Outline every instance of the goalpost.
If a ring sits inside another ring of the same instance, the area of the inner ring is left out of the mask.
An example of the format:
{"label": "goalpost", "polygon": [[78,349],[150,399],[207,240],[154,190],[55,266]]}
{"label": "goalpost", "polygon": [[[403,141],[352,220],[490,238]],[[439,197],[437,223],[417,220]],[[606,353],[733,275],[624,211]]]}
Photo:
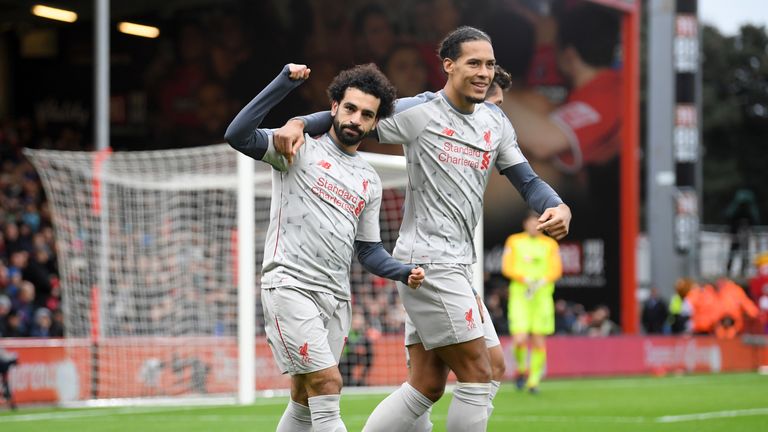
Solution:
{"label": "goalpost", "polygon": [[[25,153],[40,175],[53,217],[61,279],[67,355],[77,370],[75,399],[133,403],[167,397],[179,403],[200,396],[209,401],[223,394],[228,402],[252,403],[257,391],[267,394],[290,388],[290,379],[278,372],[264,337],[259,276],[270,207],[271,167],[239,154],[225,144],[176,150],[125,152],[73,152],[26,149]],[[371,276],[355,261],[352,267],[353,310],[365,315],[365,336],[370,338],[374,349],[369,372],[360,385],[399,385],[406,377],[402,332],[404,313],[393,282]],[[400,226],[406,177],[404,157],[363,153],[383,178],[384,192],[381,214],[382,242],[391,252]],[[478,288],[482,290],[482,271],[475,271]]]}

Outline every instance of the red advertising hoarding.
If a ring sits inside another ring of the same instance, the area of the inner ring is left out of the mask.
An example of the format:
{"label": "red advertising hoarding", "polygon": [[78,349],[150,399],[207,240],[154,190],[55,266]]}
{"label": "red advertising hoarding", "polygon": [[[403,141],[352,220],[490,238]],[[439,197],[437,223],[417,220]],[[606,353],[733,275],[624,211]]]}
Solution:
{"label": "red advertising hoarding", "polygon": [[[16,403],[46,402],[53,403],[93,398],[117,398],[206,394],[234,394],[237,390],[237,352],[234,338],[116,338],[103,342],[96,348],[84,340],[0,339],[0,347],[19,355],[19,365],[11,369],[10,380]],[[768,365],[768,347],[757,344],[746,344],[739,340],[721,340],[711,337],[663,337],[618,336],[603,338],[573,337],[552,337],[548,341],[547,377],[605,376],[680,373],[711,373],[755,370],[761,365]],[[374,357],[367,383],[373,386],[397,386],[407,378],[402,336],[383,336],[374,342]],[[256,390],[289,389],[290,379],[279,373],[264,338],[258,338],[256,344],[256,381]],[[507,373],[510,380],[515,369],[508,338],[502,338],[507,364]],[[92,395],[92,381],[98,379],[98,394]],[[190,348],[195,345],[209,347],[206,351],[196,347],[194,357]]]}

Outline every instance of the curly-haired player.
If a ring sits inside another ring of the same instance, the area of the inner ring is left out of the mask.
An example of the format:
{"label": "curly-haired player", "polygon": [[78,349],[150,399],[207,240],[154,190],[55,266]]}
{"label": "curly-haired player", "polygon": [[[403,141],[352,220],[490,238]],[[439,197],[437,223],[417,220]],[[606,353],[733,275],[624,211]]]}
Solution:
{"label": "curly-haired player", "polygon": [[310,69],[303,65],[288,64],[278,76],[237,115],[226,131],[225,138],[238,151],[273,166],[271,217],[266,239],[262,275],[262,296],[267,338],[276,362],[283,372],[292,376],[291,399],[277,428],[278,432],[315,431],[345,432],[346,428],[341,418],[339,405],[342,380],[338,364],[351,321],[351,296],[349,275],[353,252],[364,267],[373,273],[417,288],[424,277],[424,271],[415,265],[405,265],[393,259],[384,249],[380,239],[379,216],[382,193],[381,181],[375,170],[356,151],[362,139],[374,129],[379,119],[392,114],[395,89],[373,64],[358,66],[340,73],[328,88],[333,124],[321,138],[305,137],[306,143],[292,158],[292,164],[274,150],[272,131],[258,128],[265,115],[294,88],[309,77]]}

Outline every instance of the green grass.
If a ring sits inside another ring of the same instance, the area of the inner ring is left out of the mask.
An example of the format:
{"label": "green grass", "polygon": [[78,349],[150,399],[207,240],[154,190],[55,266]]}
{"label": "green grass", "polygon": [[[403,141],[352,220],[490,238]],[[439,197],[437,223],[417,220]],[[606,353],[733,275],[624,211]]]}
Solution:
{"label": "green grass", "polygon": [[[625,431],[651,432],[768,431],[768,377],[755,374],[718,374],[655,378],[647,377],[631,378],[546,380],[541,387],[541,394],[534,396],[516,390],[511,383],[504,383],[495,401],[495,410],[489,422],[488,431],[571,432]],[[178,431],[190,432],[201,431],[273,431],[286,404],[286,398],[259,399],[255,405],[242,407],[167,407],[61,409],[23,408],[16,412],[0,411],[0,428],[3,432],[20,431],[28,432],[43,431],[69,432],[102,431],[127,432]],[[342,414],[349,431],[360,431],[368,414],[385,395],[345,394],[342,399]],[[435,406],[432,416],[436,431],[445,430],[445,418],[450,398],[448,394]]]}

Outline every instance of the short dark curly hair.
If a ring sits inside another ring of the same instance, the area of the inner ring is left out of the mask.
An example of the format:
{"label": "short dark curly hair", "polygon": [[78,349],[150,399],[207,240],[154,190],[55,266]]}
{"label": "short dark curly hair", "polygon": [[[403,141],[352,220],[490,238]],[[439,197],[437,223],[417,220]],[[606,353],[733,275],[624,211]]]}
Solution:
{"label": "short dark curly hair", "polygon": [[493,83],[499,86],[501,90],[507,90],[511,86],[512,82],[512,75],[499,65],[497,63],[495,66],[495,73]]}
{"label": "short dark curly hair", "polygon": [[359,65],[341,72],[332,81],[327,90],[328,96],[332,102],[341,102],[348,88],[355,88],[380,100],[380,104],[377,113],[377,118],[385,118],[390,116],[394,110],[394,101],[396,97],[396,89],[382,72],[378,68],[374,63]]}

